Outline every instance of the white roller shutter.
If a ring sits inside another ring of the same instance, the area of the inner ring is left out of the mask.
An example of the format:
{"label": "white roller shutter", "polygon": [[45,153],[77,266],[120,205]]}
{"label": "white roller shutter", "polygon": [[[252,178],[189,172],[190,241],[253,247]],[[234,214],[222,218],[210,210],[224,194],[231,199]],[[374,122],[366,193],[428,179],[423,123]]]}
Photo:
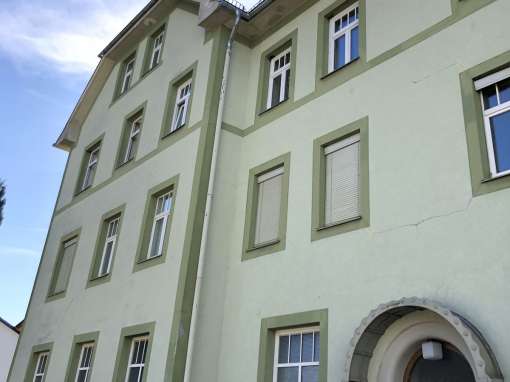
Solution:
{"label": "white roller shutter", "polygon": [[359,202],[360,196],[360,176],[359,153],[359,146],[360,136],[357,134],[346,139],[325,147],[326,173],[325,208],[325,223],[326,225],[352,218],[358,217],[360,214]]}
{"label": "white roller shutter", "polygon": [[257,177],[258,189],[257,213],[254,243],[256,245],[276,240],[279,235],[281,196],[282,192],[283,166],[270,172],[264,174]]}

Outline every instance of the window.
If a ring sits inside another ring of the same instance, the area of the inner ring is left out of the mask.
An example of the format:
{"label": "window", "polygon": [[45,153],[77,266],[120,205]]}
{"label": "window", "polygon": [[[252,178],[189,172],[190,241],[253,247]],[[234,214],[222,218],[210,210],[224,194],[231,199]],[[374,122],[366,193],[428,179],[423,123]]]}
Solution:
{"label": "window", "polygon": [[189,101],[191,96],[191,89],[192,81],[193,80],[189,79],[177,88],[177,93],[173,115],[172,126],[171,124],[170,132],[173,132],[180,128],[186,124]]}
{"label": "window", "polygon": [[81,349],[76,372],[75,382],[88,382],[90,378],[90,373],[92,364],[92,360],[94,348],[94,344],[91,343],[81,345]]}
{"label": "window", "polygon": [[86,151],[86,165],[81,186],[81,191],[82,191],[92,186],[93,182],[97,169],[98,162],[100,149],[100,145],[98,144]]}
{"label": "window", "polygon": [[345,65],[359,57],[359,3],[356,3],[331,18],[329,22],[329,44],[328,71],[331,72]]}
{"label": "window", "polygon": [[480,91],[483,113],[485,137],[489,162],[490,176],[497,177],[510,174],[510,67],[475,81],[475,87],[477,91]]}
{"label": "window", "polygon": [[257,381],[262,382],[315,382],[327,380],[328,344],[328,311],[325,309],[312,311],[298,312],[273,317],[263,318],[261,322]]}
{"label": "window", "polygon": [[45,380],[45,376],[47,368],[49,356],[49,352],[43,352],[38,354],[35,369],[33,380],[33,382],[42,382]]}
{"label": "window", "polygon": [[76,233],[72,238],[66,240],[62,243],[62,247],[56,261],[55,268],[51,282],[49,294],[50,296],[54,295],[63,294],[66,290],[69,280],[77,246],[78,242],[78,237]]}
{"label": "window", "polygon": [[135,60],[135,54],[134,54],[124,62],[122,69],[121,84],[119,92],[119,96],[125,93],[131,86],[134,72]]}
{"label": "window", "polygon": [[359,202],[360,180],[359,151],[360,135],[356,134],[350,137],[326,146],[324,150],[326,169],[325,208],[325,226],[339,222],[358,217],[360,213]]}
{"label": "window", "polygon": [[172,192],[169,192],[157,197],[156,202],[154,216],[150,238],[149,249],[147,256],[148,259],[163,255],[162,254],[166,227],[172,204]]}
{"label": "window", "polygon": [[120,218],[118,216],[107,222],[106,235],[105,241],[101,258],[99,270],[97,276],[101,277],[110,273],[111,264],[116,244],[119,227]]}
{"label": "window", "polygon": [[127,145],[124,153],[123,164],[131,160],[135,157],[139,143],[141,129],[142,123],[142,116],[140,115],[135,119],[129,122],[130,123],[129,128],[129,133],[127,141]]}
{"label": "window", "polygon": [[148,70],[150,70],[157,66],[160,63],[164,40],[165,32],[163,27],[154,35],[152,36],[151,41],[152,50],[150,55],[150,59],[149,63]]}
{"label": "window", "polygon": [[333,131],[314,140],[314,165],[312,188],[312,224],[311,235],[312,241],[362,228],[368,227],[370,222],[369,183],[368,116]]}
{"label": "window", "polygon": [[319,327],[277,331],[275,337],[275,349],[274,370],[273,374],[275,382],[313,382],[319,380],[320,338]]}
{"label": "window", "polygon": [[289,90],[291,70],[291,48],[288,48],[270,59],[269,80],[267,102],[267,107],[268,109],[275,106],[289,98]]}
{"label": "window", "polygon": [[125,382],[141,382],[142,380],[145,366],[145,362],[149,339],[148,336],[134,337],[131,342],[130,353],[129,355]]}
{"label": "window", "polygon": [[257,246],[266,243],[272,242],[278,239],[279,234],[280,214],[284,168],[282,166],[257,177],[258,196],[257,207],[257,213],[255,229],[254,245]]}
{"label": "window", "polygon": [[248,188],[246,216],[244,238],[244,245],[243,260],[249,259],[285,249],[289,179],[290,163],[290,152],[250,170]]}

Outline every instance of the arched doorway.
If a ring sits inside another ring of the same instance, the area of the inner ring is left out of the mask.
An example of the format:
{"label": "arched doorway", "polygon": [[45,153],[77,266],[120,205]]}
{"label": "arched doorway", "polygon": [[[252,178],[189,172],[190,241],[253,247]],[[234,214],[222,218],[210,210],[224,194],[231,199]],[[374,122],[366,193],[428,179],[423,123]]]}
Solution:
{"label": "arched doorway", "polygon": [[461,352],[449,343],[437,343],[441,348],[441,359],[426,359],[421,349],[414,353],[405,371],[404,382],[476,382],[470,365]]}
{"label": "arched doorway", "polygon": [[[503,378],[495,356],[487,342],[475,326],[463,317],[435,301],[413,297],[382,304],[372,311],[361,322],[350,342],[350,349],[347,354],[342,382],[426,382],[433,381],[458,382],[503,382]],[[440,343],[441,350],[431,357],[428,348],[423,346],[428,342]],[[438,373],[450,379],[438,379]],[[427,357],[422,356],[422,349],[427,350]],[[465,379],[455,379],[457,375]]]}

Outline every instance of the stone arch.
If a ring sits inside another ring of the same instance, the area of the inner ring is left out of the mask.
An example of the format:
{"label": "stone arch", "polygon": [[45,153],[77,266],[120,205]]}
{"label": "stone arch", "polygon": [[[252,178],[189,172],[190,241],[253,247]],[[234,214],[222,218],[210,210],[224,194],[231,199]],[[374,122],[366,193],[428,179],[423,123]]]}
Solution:
{"label": "stone arch", "polygon": [[467,319],[438,303],[432,300],[413,297],[390,302],[380,305],[369,313],[362,321],[352,337],[347,355],[342,382],[368,382],[369,367],[377,345],[389,327],[405,317],[416,312],[432,312],[441,318],[445,324],[451,328],[455,333],[462,345],[464,355],[470,364],[477,382],[503,382],[503,377],[495,356],[487,342],[476,328]]}

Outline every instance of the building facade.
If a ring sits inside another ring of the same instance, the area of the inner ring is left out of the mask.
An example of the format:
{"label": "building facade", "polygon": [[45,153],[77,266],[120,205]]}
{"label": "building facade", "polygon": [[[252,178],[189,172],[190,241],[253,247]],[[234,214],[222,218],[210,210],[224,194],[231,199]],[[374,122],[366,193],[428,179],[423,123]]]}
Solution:
{"label": "building facade", "polygon": [[0,382],[6,382],[9,370],[14,354],[19,335],[18,329],[7,322],[0,317]]}
{"label": "building facade", "polygon": [[510,289],[508,285],[510,230],[510,65],[509,0],[264,0],[248,11],[225,0],[202,1],[152,0],[102,52],[99,64],[55,146],[70,152],[21,336],[8,381],[170,381],[174,382],[449,381],[502,381],[510,372]]}

